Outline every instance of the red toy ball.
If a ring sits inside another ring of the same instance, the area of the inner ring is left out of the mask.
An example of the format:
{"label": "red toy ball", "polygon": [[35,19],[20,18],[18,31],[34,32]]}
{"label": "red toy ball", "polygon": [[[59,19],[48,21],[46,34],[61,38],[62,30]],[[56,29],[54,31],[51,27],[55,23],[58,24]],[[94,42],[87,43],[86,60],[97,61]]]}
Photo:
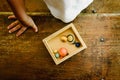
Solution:
{"label": "red toy ball", "polygon": [[68,53],[66,48],[63,47],[59,49],[59,53],[61,57],[63,57],[67,55],[67,53]]}

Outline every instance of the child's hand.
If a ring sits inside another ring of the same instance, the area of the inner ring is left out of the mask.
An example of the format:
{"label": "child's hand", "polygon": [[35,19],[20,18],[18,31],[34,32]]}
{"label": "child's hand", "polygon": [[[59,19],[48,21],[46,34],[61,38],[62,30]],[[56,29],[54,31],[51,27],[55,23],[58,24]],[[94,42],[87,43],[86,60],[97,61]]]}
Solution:
{"label": "child's hand", "polygon": [[[31,27],[32,28],[33,28],[36,33],[38,30],[38,29],[31,17],[28,16],[26,20],[25,18],[25,20],[21,22],[18,20],[17,20],[10,24],[7,28],[9,30],[9,34],[10,33],[14,32],[18,30],[18,33],[17,31],[16,36],[20,36],[23,32],[27,30],[27,28]],[[8,19],[16,19],[16,18],[13,14],[12,16],[8,16]]]}

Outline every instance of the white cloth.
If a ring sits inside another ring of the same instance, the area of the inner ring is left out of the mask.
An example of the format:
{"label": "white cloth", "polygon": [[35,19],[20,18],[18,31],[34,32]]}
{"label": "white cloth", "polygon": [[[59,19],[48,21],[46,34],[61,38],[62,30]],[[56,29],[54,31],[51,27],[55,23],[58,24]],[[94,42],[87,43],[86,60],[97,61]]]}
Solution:
{"label": "white cloth", "polygon": [[88,7],[88,5],[94,0],[44,0],[44,1],[49,9],[52,15],[57,18],[61,20],[66,23],[67,23],[74,20],[81,11],[87,7]]}

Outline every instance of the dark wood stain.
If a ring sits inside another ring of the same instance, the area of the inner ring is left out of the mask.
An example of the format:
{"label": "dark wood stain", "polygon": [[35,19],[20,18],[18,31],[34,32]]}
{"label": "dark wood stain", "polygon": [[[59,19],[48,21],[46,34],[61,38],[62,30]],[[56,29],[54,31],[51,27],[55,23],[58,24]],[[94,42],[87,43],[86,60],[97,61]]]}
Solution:
{"label": "dark wood stain", "polygon": [[[87,8],[81,12],[84,14],[81,14],[72,22],[76,27],[79,33],[82,37],[88,47],[87,49],[81,52],[57,66],[56,66],[44,45],[42,41],[42,39],[43,39],[51,34],[67,25],[69,25],[60,21],[49,15],[50,16],[34,16],[32,17],[34,20],[39,29],[39,33],[35,33],[30,29],[28,29],[24,34],[19,37],[15,37],[15,33],[9,34],[7,29],[6,27],[14,20],[8,20],[6,15],[0,15],[0,80],[120,80],[120,67],[119,69],[120,63],[120,13],[120,5],[119,0],[94,0],[94,2]],[[42,0],[25,0],[25,5],[28,12],[49,12],[49,11],[45,4]],[[5,0],[0,0],[0,12],[10,12],[11,10],[9,6]],[[104,41],[100,41],[101,38],[104,38]],[[94,11],[92,10],[96,11],[92,14],[89,14],[93,12]]]}
{"label": "dark wood stain", "polygon": [[[83,9],[83,13],[92,13],[93,11],[93,10],[98,13],[120,13],[120,5],[119,0],[94,0],[94,2],[84,10]],[[49,12],[49,11],[43,0],[24,0],[25,2],[26,10],[29,12]],[[11,11],[10,7],[9,6],[6,1],[7,0],[0,0],[0,2],[3,2],[1,3],[0,4],[0,11],[4,12]]]}
{"label": "dark wood stain", "polygon": [[[7,16],[0,16],[0,79],[3,80],[103,80],[101,79],[108,80],[119,80],[120,76],[120,67],[119,69],[120,63],[120,33],[120,29],[118,25],[120,24],[119,20],[120,20],[119,16],[114,16],[110,15],[106,16],[101,14],[97,15],[93,14],[95,15],[81,15],[76,18],[73,22],[75,25],[78,31],[87,45],[88,47],[87,49],[81,52],[64,62],[57,66],[54,63],[52,59],[47,50],[42,42],[42,39],[67,25],[51,16],[41,16],[43,17],[38,16],[34,16],[33,18],[39,29],[39,33],[35,33],[31,30],[30,29],[26,31],[23,35],[19,37],[15,37],[15,33],[11,34],[9,34],[6,28],[9,23],[10,25],[11,20],[7,20]],[[105,41],[101,43],[100,38],[104,37]]]}

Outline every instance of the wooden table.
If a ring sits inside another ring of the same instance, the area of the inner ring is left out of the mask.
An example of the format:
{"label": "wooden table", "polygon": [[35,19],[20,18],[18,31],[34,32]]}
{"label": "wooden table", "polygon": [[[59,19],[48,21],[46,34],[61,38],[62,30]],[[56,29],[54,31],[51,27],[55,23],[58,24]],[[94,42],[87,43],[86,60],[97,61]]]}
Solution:
{"label": "wooden table", "polygon": [[44,45],[42,41],[42,39],[50,35],[51,34],[67,25],[51,16],[34,16],[33,18],[39,29],[39,33],[35,33],[31,30],[30,29],[25,32],[22,36],[18,37],[15,36],[15,33],[9,34],[7,28],[6,30],[7,25],[11,23],[12,21],[7,19],[7,16],[0,15],[0,20],[0,80],[120,80],[120,14],[115,14],[110,13],[112,14],[82,14],[77,17],[72,23],[75,25],[83,39],[88,47],[87,49],[81,52],[64,62],[57,66],[56,66]]}

